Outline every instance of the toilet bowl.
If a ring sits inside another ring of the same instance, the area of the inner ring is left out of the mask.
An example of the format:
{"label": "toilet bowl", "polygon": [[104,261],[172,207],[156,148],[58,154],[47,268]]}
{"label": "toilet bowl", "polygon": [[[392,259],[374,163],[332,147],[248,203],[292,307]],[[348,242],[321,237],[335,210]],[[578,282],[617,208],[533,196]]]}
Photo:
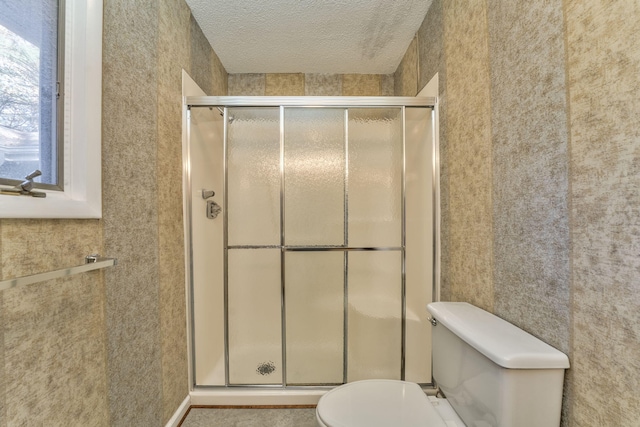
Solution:
{"label": "toilet bowl", "polygon": [[564,371],[570,366],[567,356],[519,328],[485,311],[466,303],[438,303],[429,304],[428,309],[432,317],[433,378],[446,399],[429,398],[418,384],[403,381],[375,379],[352,382],[334,388],[320,398],[316,411],[316,419],[319,427],[548,427],[558,427],[560,423]]}
{"label": "toilet bowl", "polygon": [[429,397],[424,393],[420,386],[414,383],[396,380],[362,380],[340,386],[326,393],[321,399],[316,410],[316,419],[320,427],[466,427],[445,399]]}

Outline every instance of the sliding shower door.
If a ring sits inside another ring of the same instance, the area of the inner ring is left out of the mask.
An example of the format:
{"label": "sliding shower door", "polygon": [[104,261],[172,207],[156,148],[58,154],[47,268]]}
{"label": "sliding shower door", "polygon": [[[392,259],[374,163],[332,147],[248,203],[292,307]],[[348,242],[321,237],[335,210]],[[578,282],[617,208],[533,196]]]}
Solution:
{"label": "sliding shower door", "polygon": [[280,226],[280,108],[240,108],[227,110],[226,189],[227,199],[225,248],[226,258],[225,266],[227,305],[227,360],[229,384],[281,384],[283,380],[281,311]]}
{"label": "sliding shower door", "polygon": [[331,251],[345,246],[345,188],[346,184],[345,143],[345,110],[337,108],[283,108],[283,218],[284,320],[286,375],[286,383],[292,385],[339,384],[343,382],[344,359],[344,296],[345,288],[344,279],[345,259],[342,251]]}
{"label": "sliding shower door", "polygon": [[[222,109],[223,128],[224,188],[223,214],[215,221],[223,220],[223,287],[224,322],[213,325],[198,325],[197,312],[205,310],[206,302],[195,303],[195,385],[250,386],[254,385],[291,386],[335,385],[350,381],[372,378],[402,379],[430,384],[430,331],[426,317],[426,304],[431,301],[433,249],[431,107],[308,107],[282,106],[278,107],[230,107]],[[198,341],[204,339],[198,329],[218,330],[210,336],[224,335],[223,352],[210,355],[216,362],[199,362]],[[200,371],[223,363],[224,382]]]}

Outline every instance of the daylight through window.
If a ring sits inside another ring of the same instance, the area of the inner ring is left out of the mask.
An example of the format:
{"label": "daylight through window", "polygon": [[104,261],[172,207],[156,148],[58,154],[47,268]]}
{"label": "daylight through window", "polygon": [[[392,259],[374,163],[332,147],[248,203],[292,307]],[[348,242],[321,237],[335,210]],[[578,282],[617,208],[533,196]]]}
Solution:
{"label": "daylight through window", "polygon": [[0,11],[0,184],[17,184],[37,169],[43,174],[35,180],[37,187],[62,190],[62,112],[62,80],[57,77],[62,74],[63,58],[61,30],[64,25],[59,25],[59,11],[63,9],[58,0],[2,0]]}

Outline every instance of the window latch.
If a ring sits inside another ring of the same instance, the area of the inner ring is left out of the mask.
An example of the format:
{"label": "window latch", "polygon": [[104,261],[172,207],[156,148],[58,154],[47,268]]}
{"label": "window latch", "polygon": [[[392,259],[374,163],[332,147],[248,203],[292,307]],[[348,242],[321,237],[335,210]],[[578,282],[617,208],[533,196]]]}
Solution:
{"label": "window latch", "polygon": [[36,170],[25,177],[25,181],[16,186],[12,188],[6,189],[0,189],[0,194],[7,195],[23,195],[40,198],[45,198],[47,194],[43,192],[33,191],[34,184],[33,179],[43,174],[40,170]]}

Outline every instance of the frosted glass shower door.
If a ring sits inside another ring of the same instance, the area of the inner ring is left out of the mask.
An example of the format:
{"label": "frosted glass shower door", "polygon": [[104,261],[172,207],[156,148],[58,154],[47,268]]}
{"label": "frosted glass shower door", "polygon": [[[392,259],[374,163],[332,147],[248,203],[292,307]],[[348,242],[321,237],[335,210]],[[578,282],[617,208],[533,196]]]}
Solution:
{"label": "frosted glass shower door", "polygon": [[286,108],[284,119],[284,193],[285,246],[340,246],[344,244],[345,140],[344,109],[290,108]]}
{"label": "frosted glass shower door", "polygon": [[348,301],[347,326],[347,381],[375,378],[401,379],[403,334],[402,309],[403,268],[404,264],[403,233],[403,127],[402,108],[351,108],[348,112],[348,181],[347,246],[353,250],[347,251],[347,297]]}
{"label": "frosted glass shower door", "polygon": [[371,378],[401,378],[403,325],[402,321],[403,247],[403,128],[401,108],[332,109],[328,108],[286,108],[284,116],[284,226],[287,384],[338,384],[347,380]]}
{"label": "frosted glass shower door", "polygon": [[229,249],[228,264],[229,358],[229,383],[234,384],[280,384],[282,380],[282,353],[280,279],[280,251],[272,249]]}
{"label": "frosted glass shower door", "polygon": [[[287,385],[342,384],[344,375],[344,256],[342,252],[323,252],[318,248],[343,247],[345,243],[345,109],[284,108],[284,214],[286,341]],[[295,253],[297,247],[311,249]]]}
{"label": "frosted glass shower door", "polygon": [[374,378],[404,379],[421,383],[430,383],[430,330],[425,307],[431,301],[433,252],[432,181],[431,109],[394,106],[350,107],[300,107],[296,105],[277,107],[228,107],[224,109],[224,271],[225,363],[226,385],[261,386],[337,385],[349,381]]}
{"label": "frosted glass shower door", "polygon": [[235,385],[279,385],[283,382],[281,288],[280,213],[280,108],[228,108],[227,113],[227,235],[226,254],[227,297],[228,383]]}
{"label": "frosted glass shower door", "polygon": [[405,219],[406,239],[405,243],[406,259],[405,275],[406,287],[406,307],[405,376],[406,380],[421,383],[431,383],[431,327],[425,305],[432,301],[433,280],[434,240],[433,228],[434,218],[433,172],[434,158],[432,110],[428,108],[406,108],[405,120],[406,136],[406,212]]}
{"label": "frosted glass shower door", "polygon": [[344,257],[342,252],[287,252],[285,257],[286,313],[287,338],[286,342],[287,380],[288,385],[339,384],[343,383],[344,349]]}
{"label": "frosted glass shower door", "polygon": [[400,251],[365,251],[349,253],[348,280],[348,298],[349,302],[348,321],[348,381],[377,378],[388,379],[401,379],[402,331],[402,255]]}
{"label": "frosted glass shower door", "polygon": [[228,217],[228,246],[267,246],[280,245],[280,116],[278,108],[229,108],[228,112],[227,161]]}
{"label": "frosted glass shower door", "polygon": [[370,108],[366,109],[350,108],[348,114],[348,245],[355,247],[394,247],[399,249],[402,245],[402,225],[403,133],[402,112],[401,108],[385,109]]}

